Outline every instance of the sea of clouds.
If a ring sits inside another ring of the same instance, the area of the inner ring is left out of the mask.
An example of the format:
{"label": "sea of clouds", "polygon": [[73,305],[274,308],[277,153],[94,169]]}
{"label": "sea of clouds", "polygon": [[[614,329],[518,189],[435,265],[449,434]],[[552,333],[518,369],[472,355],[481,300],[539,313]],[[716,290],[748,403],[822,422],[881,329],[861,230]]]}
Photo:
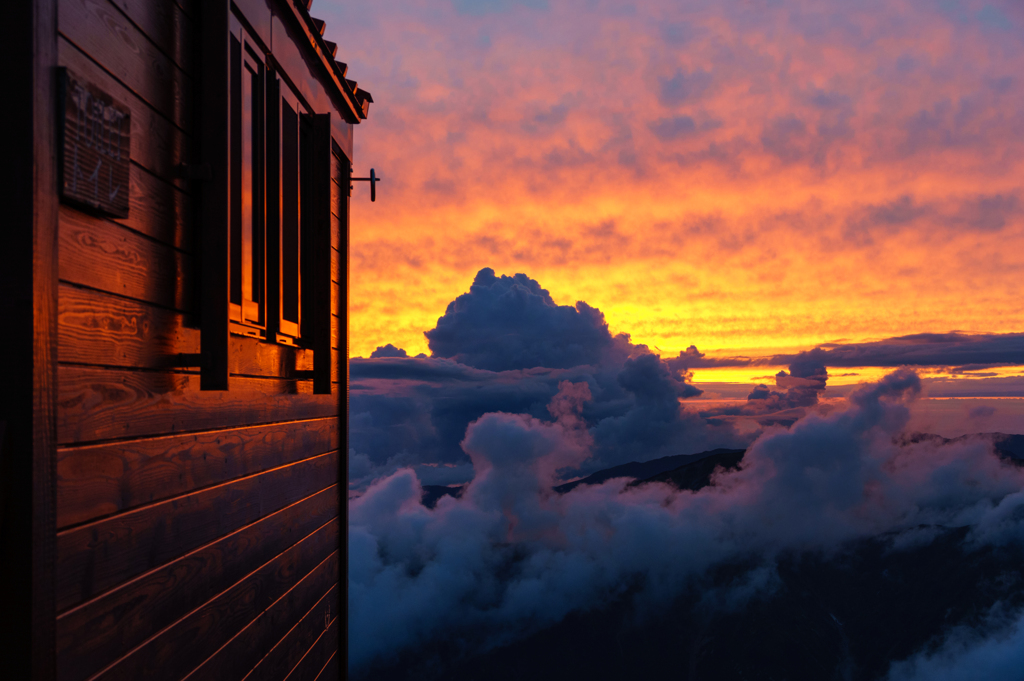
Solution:
{"label": "sea of clouds", "polygon": [[[349,525],[349,661],[353,675],[371,675],[373,666],[439,641],[456,641],[466,655],[493,649],[559,622],[571,612],[599,609],[628,594],[641,610],[663,608],[692,581],[716,566],[753,558],[758,568],[720,600],[725,603],[771,588],[774,558],[784,552],[831,552],[848,542],[886,534],[898,548],[931,541],[934,534],[921,528],[968,527],[966,550],[1024,542],[1024,469],[1000,458],[986,439],[908,442],[903,436],[922,382],[912,368],[898,368],[879,382],[860,386],[842,404],[819,404],[828,370],[811,355],[799,357],[768,386],[754,387],[746,404],[724,413],[686,409],[684,400],[700,393],[687,379],[686,353],[666,361],[623,336],[611,337],[599,311],[584,304],[557,307],[538,283],[523,275],[498,277],[486,268],[427,335],[434,357],[409,358],[393,346],[352,364],[351,489]],[[995,613],[984,631],[954,627],[943,642],[891,667],[892,680],[976,678],[971,670],[988,669],[987,679],[1015,678],[1005,670],[1021,669],[1024,613]],[[658,483],[631,487],[621,478],[559,494],[551,488],[567,479],[618,463],[703,451],[718,446],[748,447],[739,470],[717,472],[709,486],[692,493]],[[445,496],[431,509],[422,504],[423,484],[439,469],[469,480],[460,497]],[[764,421],[758,432],[741,434],[726,417],[738,413]]]}

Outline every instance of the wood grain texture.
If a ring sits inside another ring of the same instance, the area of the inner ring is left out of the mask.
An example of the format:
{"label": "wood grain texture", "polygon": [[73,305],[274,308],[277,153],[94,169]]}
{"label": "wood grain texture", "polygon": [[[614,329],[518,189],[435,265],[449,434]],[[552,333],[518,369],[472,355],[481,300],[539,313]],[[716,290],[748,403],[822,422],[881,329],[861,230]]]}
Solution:
{"label": "wood grain texture", "polygon": [[57,486],[58,490],[57,527],[63,528],[267,470],[337,449],[339,439],[337,418],[325,418],[192,434],[60,449],[57,454]]}
{"label": "wood grain texture", "polygon": [[313,367],[313,350],[268,342],[264,342],[248,337],[231,335],[230,340],[229,365],[232,376],[258,376],[288,378],[294,378],[297,371],[311,371]]}
{"label": "wood grain texture", "polygon": [[[307,622],[313,631],[324,631],[331,620],[340,613],[338,598],[339,563],[336,553],[304,577],[290,590],[192,673],[188,679],[241,679],[258,665],[272,649],[295,628]],[[273,678],[281,680],[290,669],[281,670]]]}
{"label": "wood grain texture", "polygon": [[[338,514],[337,486],[319,492],[121,586],[94,600],[61,615],[58,619],[58,661],[63,680],[85,678],[106,666],[164,628],[178,621],[296,543],[332,522]],[[337,581],[337,561],[333,571],[325,571]],[[270,619],[279,624],[280,614],[273,614]],[[296,591],[296,599],[307,597]]]}
{"label": "wood grain texture", "polygon": [[200,392],[199,377],[193,374],[108,370],[62,365],[59,369],[59,386],[57,422],[58,443],[65,444],[193,432],[211,429],[333,416],[338,414],[338,402],[330,395],[313,395],[309,381],[240,377],[232,379],[232,390],[225,392]]}
{"label": "wood grain texture", "polygon": [[312,606],[292,628],[277,642],[265,650],[265,655],[245,677],[243,681],[277,681],[286,677],[296,666],[317,639],[325,630],[325,614],[343,613],[340,586],[336,585],[322,599]]}
{"label": "wood grain texture", "polygon": [[78,47],[139,97],[185,132],[192,129],[193,86],[191,78],[184,72],[119,11],[109,0],[59,0],[59,33]]}
{"label": "wood grain texture", "polygon": [[167,245],[188,252],[192,251],[195,219],[192,197],[172,184],[157,177],[134,162],[129,169],[129,217],[115,220],[121,224]]}
{"label": "wood grain texture", "polygon": [[[195,357],[200,351],[200,331],[191,326],[188,315],[148,304],[62,283],[59,300],[59,355],[62,362],[101,366],[158,369],[186,368],[195,366]],[[243,336],[230,336],[229,372],[235,375],[295,378],[297,371],[312,370],[312,352],[306,349],[266,342]]]}
{"label": "wood grain texture", "polygon": [[335,451],[200,491],[170,499],[58,533],[56,595],[58,612],[88,600],[125,581],[168,562],[314,493],[338,483],[339,457]]}
{"label": "wood grain texture", "polygon": [[191,137],[168,118],[157,112],[97,65],[73,44],[61,37],[58,41],[59,63],[72,69],[128,107],[131,113],[131,138],[130,155],[132,160],[162,179],[187,190],[189,183],[185,180],[178,178],[177,165],[191,161]]}
{"label": "wood grain texture", "polygon": [[106,219],[91,216],[68,206],[61,206],[59,222],[59,267],[61,280],[181,311],[189,311],[193,304],[193,262],[191,256],[142,236]]}
{"label": "wood grain texture", "polygon": [[113,0],[113,4],[159,49],[187,74],[193,75],[193,46],[196,38],[191,19],[171,0]]}
{"label": "wood grain texture", "polygon": [[338,620],[336,616],[331,622],[329,627],[321,633],[293,670],[285,677],[286,681],[315,681],[331,658],[338,652]]}
{"label": "wood grain texture", "polygon": [[332,522],[267,563],[257,568],[253,573],[144,644],[95,677],[95,681],[132,681],[143,678],[153,681],[168,681],[181,679],[214,653],[233,636],[251,622],[255,614],[268,608],[300,579],[318,566],[326,556],[337,561],[336,553],[338,526],[337,520]]}
{"label": "wood grain texture", "polygon": [[199,353],[199,330],[186,326],[186,314],[68,284],[61,284],[59,290],[58,318],[59,322],[59,356],[61,361],[93,365],[167,369],[180,366],[182,361],[178,353]]}

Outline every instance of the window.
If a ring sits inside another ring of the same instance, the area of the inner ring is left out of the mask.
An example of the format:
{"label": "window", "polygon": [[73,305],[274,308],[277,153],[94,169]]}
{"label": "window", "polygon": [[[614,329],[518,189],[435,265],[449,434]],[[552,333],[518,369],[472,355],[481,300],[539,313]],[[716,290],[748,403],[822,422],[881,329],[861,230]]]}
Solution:
{"label": "window", "polygon": [[231,122],[230,257],[230,316],[234,332],[266,338],[266,274],[265,137],[265,65],[255,47],[241,32],[240,37],[231,36]]}
{"label": "window", "polygon": [[272,212],[280,228],[274,251],[276,276],[275,306],[277,341],[296,345],[302,337],[302,273],[305,265],[303,257],[303,234],[309,230],[310,210],[303,210],[310,201],[309,161],[311,156],[308,113],[289,86],[276,77],[271,85],[275,93],[274,103],[276,144],[279,154],[275,162],[275,174],[279,181],[275,183],[278,189]]}
{"label": "window", "polygon": [[201,387],[208,390],[227,390],[230,334],[251,336],[264,341],[312,349],[314,393],[331,393],[331,113],[316,113],[292,85],[284,71],[233,15],[225,16],[211,9],[210,16],[221,17],[229,39],[218,48],[214,21],[207,24],[203,39],[210,41],[203,69],[214,69],[218,51],[227,76],[218,90],[215,77],[204,80],[201,148],[210,168],[208,181],[202,187],[202,320]]}

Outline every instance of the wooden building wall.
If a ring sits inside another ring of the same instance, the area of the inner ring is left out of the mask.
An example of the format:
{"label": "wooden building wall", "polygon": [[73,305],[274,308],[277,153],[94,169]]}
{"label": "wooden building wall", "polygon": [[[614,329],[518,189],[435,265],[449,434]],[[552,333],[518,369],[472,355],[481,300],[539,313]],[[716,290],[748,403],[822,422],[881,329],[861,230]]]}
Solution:
{"label": "wooden building wall", "polygon": [[[312,369],[312,351],[233,335],[231,339],[229,391],[199,391],[198,275],[196,181],[179,179],[176,165],[193,161],[199,68],[196,48],[200,0],[58,0],[58,60],[129,107],[132,117],[129,218],[108,220],[61,204],[58,223],[58,371],[55,601],[57,678],[66,681],[130,679],[337,679],[339,666],[341,543],[345,392],[335,380],[333,395],[313,395],[311,379],[297,379],[297,371]],[[335,366],[345,367],[338,330],[344,335],[347,253],[347,160],[335,155],[332,236]]]}

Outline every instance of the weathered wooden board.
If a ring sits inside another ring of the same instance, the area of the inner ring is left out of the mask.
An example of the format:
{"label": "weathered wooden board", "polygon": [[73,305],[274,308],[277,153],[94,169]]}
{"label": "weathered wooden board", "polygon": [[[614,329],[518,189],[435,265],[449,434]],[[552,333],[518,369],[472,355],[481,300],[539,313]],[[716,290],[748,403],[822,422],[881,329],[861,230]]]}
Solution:
{"label": "weathered wooden board", "polygon": [[191,434],[59,449],[57,456],[57,527],[63,528],[267,470],[339,448],[338,419],[331,418],[291,422]]}
{"label": "weathered wooden board", "polygon": [[292,587],[300,576],[307,574],[319,565],[337,542],[338,522],[333,521],[323,528],[256,570],[250,575],[144,644],[95,677],[95,681],[133,681],[144,678],[148,681],[175,681],[181,679],[216,651],[253,619],[254,614],[265,610]]}
{"label": "weathered wooden board", "polygon": [[309,371],[313,369],[313,359],[312,350],[267,342],[263,342],[252,338],[232,335],[229,340],[230,344],[229,365],[231,375],[234,376],[295,378],[296,371]]}
{"label": "weathered wooden board", "polygon": [[68,284],[61,284],[59,288],[58,309],[59,361],[93,365],[167,369],[180,367],[182,362],[179,353],[199,353],[199,330],[185,325],[186,316],[182,313]]}
{"label": "weathered wooden board", "polygon": [[286,678],[286,681],[315,681],[323,670],[331,658],[338,651],[338,618],[336,617],[331,620],[329,627],[323,631],[296,666]]}
{"label": "weathered wooden board", "polygon": [[194,236],[193,232],[195,224],[192,199],[189,195],[168,182],[157,177],[134,162],[129,169],[129,200],[130,208],[128,217],[115,221],[167,245],[188,252],[192,252]]}
{"label": "weathered wooden board", "polygon": [[113,0],[114,4],[138,27],[145,36],[187,74],[194,76],[193,69],[194,54],[191,48],[197,39],[192,20],[171,0]]}
{"label": "weathered wooden board", "polygon": [[[189,678],[200,679],[241,679],[263,660],[264,656],[296,626],[301,627],[308,620],[314,630],[324,631],[330,621],[340,613],[338,600],[339,561],[336,553],[302,579],[286,594],[258,617],[196,670]],[[290,669],[282,669],[273,679],[283,679]],[[305,645],[307,650],[312,640]],[[247,681],[254,681],[251,675]]]}
{"label": "weathered wooden board", "polygon": [[59,0],[58,28],[61,35],[77,46],[134,93],[185,131],[191,131],[192,97],[193,81],[113,5],[107,0]]}
{"label": "weathered wooden board", "polygon": [[311,381],[232,377],[230,390],[200,392],[199,377],[193,374],[108,370],[62,365],[59,369],[58,422],[58,442],[63,444],[201,431],[211,429],[333,416],[339,412],[336,400],[329,395],[312,395]]}
{"label": "weathered wooden board", "polygon": [[339,456],[335,451],[227,483],[146,506],[57,533],[57,605],[60,612],[95,597],[129,579],[181,556],[186,553],[334,484],[338,482]]}
{"label": "weathered wooden board", "polygon": [[[338,489],[335,485],[283,509],[117,588],[58,617],[58,657],[63,679],[87,678],[159,631],[182,618],[301,540],[329,524],[337,531]],[[338,547],[328,541],[324,551],[324,556]],[[295,596],[301,601],[305,596],[300,593]]]}
{"label": "weathered wooden board", "polygon": [[59,221],[59,267],[61,280],[181,311],[190,311],[194,303],[192,287],[194,268],[191,256],[142,236],[116,223],[86,214],[68,206],[61,206]]}
{"label": "weathered wooden board", "polygon": [[252,670],[245,677],[245,681],[277,681],[286,677],[295,667],[312,646],[325,629],[325,613],[343,613],[339,595],[339,590],[336,586],[306,612],[295,626],[272,647],[268,647],[266,654]]}

